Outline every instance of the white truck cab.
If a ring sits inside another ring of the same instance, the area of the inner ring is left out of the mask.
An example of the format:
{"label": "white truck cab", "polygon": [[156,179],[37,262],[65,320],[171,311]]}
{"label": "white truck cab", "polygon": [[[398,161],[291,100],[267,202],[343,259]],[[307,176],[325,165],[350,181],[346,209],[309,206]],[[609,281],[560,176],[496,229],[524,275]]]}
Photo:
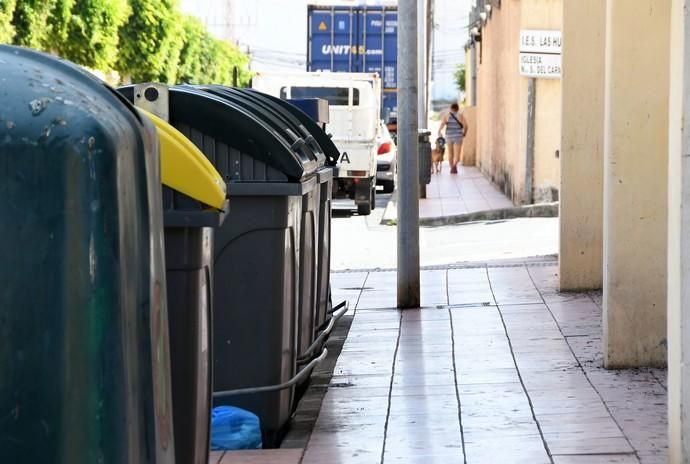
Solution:
{"label": "white truck cab", "polygon": [[330,121],[327,125],[326,129],[341,152],[334,175],[334,197],[347,197],[355,200],[359,215],[369,215],[375,204],[377,153],[377,139],[380,129],[381,79],[375,73],[305,72],[303,73],[259,73],[253,77],[252,87],[257,90],[283,99],[322,98],[329,102]]}

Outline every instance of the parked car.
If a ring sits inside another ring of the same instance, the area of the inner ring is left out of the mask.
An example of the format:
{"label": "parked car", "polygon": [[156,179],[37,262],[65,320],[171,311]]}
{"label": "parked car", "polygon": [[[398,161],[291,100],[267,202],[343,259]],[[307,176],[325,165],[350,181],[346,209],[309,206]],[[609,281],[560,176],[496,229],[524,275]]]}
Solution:
{"label": "parked car", "polygon": [[383,185],[383,193],[390,193],[394,191],[395,185],[395,180],[397,172],[397,148],[393,137],[389,131],[386,125],[382,123],[380,129],[377,139],[377,185]]}

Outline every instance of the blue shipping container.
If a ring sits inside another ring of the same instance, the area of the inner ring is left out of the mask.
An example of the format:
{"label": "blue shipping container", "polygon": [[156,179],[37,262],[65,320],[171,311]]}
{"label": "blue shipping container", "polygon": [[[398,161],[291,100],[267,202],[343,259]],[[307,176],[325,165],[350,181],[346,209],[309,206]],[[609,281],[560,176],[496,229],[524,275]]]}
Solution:
{"label": "blue shipping container", "polygon": [[382,117],[386,120],[397,115],[397,30],[398,24],[397,7],[381,6],[321,6],[309,5],[308,10],[308,26],[307,71],[358,72],[376,72],[381,76],[383,90]]}

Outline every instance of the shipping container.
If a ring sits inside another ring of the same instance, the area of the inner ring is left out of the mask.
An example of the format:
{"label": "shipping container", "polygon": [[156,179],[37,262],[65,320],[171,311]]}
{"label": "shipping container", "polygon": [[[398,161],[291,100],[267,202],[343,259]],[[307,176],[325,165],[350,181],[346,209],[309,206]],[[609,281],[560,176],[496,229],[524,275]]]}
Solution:
{"label": "shipping container", "polygon": [[398,18],[396,6],[334,6],[308,5],[308,16],[307,71],[357,72],[378,73],[382,80],[383,86],[381,112],[382,119],[387,120],[397,117],[397,38]]}

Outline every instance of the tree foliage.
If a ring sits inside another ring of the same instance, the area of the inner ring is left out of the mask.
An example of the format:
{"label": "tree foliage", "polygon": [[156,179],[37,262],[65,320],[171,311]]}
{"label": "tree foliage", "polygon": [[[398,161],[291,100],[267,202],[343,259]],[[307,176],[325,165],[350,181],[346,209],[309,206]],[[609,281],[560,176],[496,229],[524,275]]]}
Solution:
{"label": "tree foliage", "polygon": [[67,59],[91,68],[107,71],[113,69],[118,55],[119,30],[130,15],[131,11],[126,0],[77,0],[73,5],[69,14],[69,19],[62,35],[55,31],[55,35],[60,38],[57,49],[60,55]]}
{"label": "tree foliage", "polygon": [[14,43],[32,48],[41,49],[50,48],[50,41],[52,28],[50,24],[50,19],[58,0],[18,0],[13,15],[13,23],[16,33],[14,39]]}
{"label": "tree foliage", "polygon": [[204,49],[205,44],[209,39],[209,35],[201,22],[192,16],[185,16],[183,20],[183,44],[180,55],[180,63],[178,73],[178,81],[190,83],[200,83],[200,78],[203,72],[202,54]]}
{"label": "tree foliage", "polygon": [[177,82],[177,76],[179,69],[180,59],[180,55],[184,39],[183,16],[177,9],[173,9],[170,13],[171,18],[168,36],[162,45],[162,54],[163,66],[157,80],[162,82],[173,83]]}
{"label": "tree foliage", "polygon": [[235,69],[239,85],[246,85],[250,80],[249,58],[234,45],[214,38],[199,20],[180,13],[176,0],[0,0],[0,42],[9,42],[54,53],[83,66],[106,72],[114,69],[138,82],[151,81],[170,83],[205,83],[232,84]]}
{"label": "tree foliage", "polygon": [[465,92],[466,86],[466,70],[464,64],[458,64],[456,70],[454,74],[454,79],[457,87],[461,92]]}
{"label": "tree foliage", "polygon": [[11,43],[15,34],[15,30],[12,21],[16,5],[16,0],[0,0],[0,43]]}
{"label": "tree foliage", "polygon": [[234,68],[238,68],[238,84],[242,86],[247,84],[251,74],[247,71],[248,61],[248,57],[240,52],[238,48],[226,42],[209,37],[204,46],[202,51],[201,58],[203,74],[199,78],[200,82],[233,85],[233,74]]}
{"label": "tree foliage", "polygon": [[182,48],[178,78],[178,82],[199,84],[210,83],[233,85],[233,73],[236,67],[238,71],[238,85],[247,85],[251,76],[248,70],[249,58],[235,46],[227,42],[221,41],[210,35],[199,21],[187,16],[184,21],[184,43]]}
{"label": "tree foliage", "polygon": [[68,34],[68,29],[73,8],[75,4],[75,0],[55,0],[54,3],[53,9],[48,19],[49,32],[50,36],[49,38],[51,47],[56,49],[67,40]]}
{"label": "tree foliage", "polygon": [[176,3],[172,0],[130,0],[130,4],[134,13],[120,30],[120,53],[116,68],[123,74],[130,75],[133,81],[160,81],[171,83],[175,82],[177,67],[175,57],[179,57],[179,53],[182,46],[182,27]]}

